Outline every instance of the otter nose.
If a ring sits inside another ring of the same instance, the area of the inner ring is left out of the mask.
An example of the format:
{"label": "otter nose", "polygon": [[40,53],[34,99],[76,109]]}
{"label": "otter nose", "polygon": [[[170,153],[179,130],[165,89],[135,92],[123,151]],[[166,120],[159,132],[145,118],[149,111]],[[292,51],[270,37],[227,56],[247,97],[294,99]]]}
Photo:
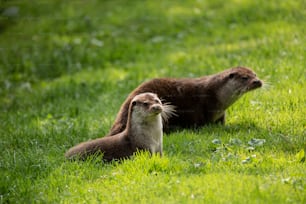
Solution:
{"label": "otter nose", "polygon": [[151,107],[152,111],[159,113],[162,112],[162,107],[159,105],[154,105]]}
{"label": "otter nose", "polygon": [[261,87],[262,86],[262,82],[259,80],[254,80],[252,83],[257,87]]}

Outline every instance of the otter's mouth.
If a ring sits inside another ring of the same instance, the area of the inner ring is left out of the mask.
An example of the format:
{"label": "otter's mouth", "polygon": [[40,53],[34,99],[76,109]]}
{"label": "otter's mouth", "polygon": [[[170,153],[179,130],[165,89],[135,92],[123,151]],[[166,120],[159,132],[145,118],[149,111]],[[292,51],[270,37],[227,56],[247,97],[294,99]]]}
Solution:
{"label": "otter's mouth", "polygon": [[153,106],[152,108],[151,106],[150,113],[152,114],[156,114],[154,115],[160,114],[163,110],[161,106]]}
{"label": "otter's mouth", "polygon": [[249,85],[248,87],[248,91],[250,91],[261,87],[263,83],[262,82],[261,80],[253,80]]}

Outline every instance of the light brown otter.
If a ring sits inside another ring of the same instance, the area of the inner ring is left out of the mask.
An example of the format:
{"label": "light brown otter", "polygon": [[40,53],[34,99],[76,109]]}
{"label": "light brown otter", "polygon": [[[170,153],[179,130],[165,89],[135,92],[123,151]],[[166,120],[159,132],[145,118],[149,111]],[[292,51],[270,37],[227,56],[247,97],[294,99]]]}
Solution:
{"label": "light brown otter", "polygon": [[81,143],[69,149],[65,155],[68,159],[77,158],[84,159],[90,155],[101,153],[103,154],[103,160],[108,161],[126,158],[132,155],[138,150],[148,150],[151,154],[158,153],[162,155],[163,132],[162,129],[162,116],[165,121],[174,111],[173,106],[165,104],[163,106],[157,95],[152,93],[143,93],[133,97],[129,106],[125,128],[122,132],[111,137],[105,137]]}
{"label": "light brown otter", "polygon": [[190,128],[199,127],[211,123],[225,123],[225,110],[245,93],[255,89],[261,87],[263,83],[252,70],[244,67],[235,67],[216,74],[197,78],[158,78],[145,82],[132,91],[123,104],[110,131],[109,136],[116,134],[125,129],[125,125],[128,117],[128,108],[131,101],[134,96],[140,93],[147,92],[151,92],[155,93],[164,101],[170,103],[176,107],[176,116],[170,117],[167,124],[164,124],[164,131],[169,131],[178,128]]}

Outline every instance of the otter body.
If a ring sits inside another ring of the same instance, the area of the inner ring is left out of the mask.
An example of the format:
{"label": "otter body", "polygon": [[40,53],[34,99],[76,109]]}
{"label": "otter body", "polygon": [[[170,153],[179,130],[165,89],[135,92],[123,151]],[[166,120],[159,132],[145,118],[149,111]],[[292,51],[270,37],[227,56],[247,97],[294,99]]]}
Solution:
{"label": "otter body", "polygon": [[225,110],[245,93],[249,91],[253,90],[262,86],[262,81],[256,77],[256,74],[250,69],[243,67],[235,67],[216,74],[197,78],[183,78],[179,79],[173,78],[157,78],[144,83],[140,85],[134,90],[130,94],[122,105],[108,136],[114,135],[125,129],[125,125],[128,118],[128,108],[131,101],[135,95],[145,92],[151,92],[157,94],[162,101],[170,103],[176,107],[176,115],[169,118],[168,122],[164,126],[164,130],[168,132],[177,128],[190,128],[199,127],[211,123],[225,123]]}
{"label": "otter body", "polygon": [[174,111],[172,106],[168,105],[163,105],[157,95],[152,93],[143,93],[134,96],[129,105],[126,123],[124,130],[112,137],[105,137],[86,142],[81,143],[69,149],[65,155],[69,159],[77,157],[81,159],[84,159],[90,155],[101,153],[103,154],[103,160],[108,161],[126,158],[132,155],[138,150],[147,150],[152,154],[157,153],[162,155],[162,142],[163,137],[162,124],[162,116],[166,119]]}

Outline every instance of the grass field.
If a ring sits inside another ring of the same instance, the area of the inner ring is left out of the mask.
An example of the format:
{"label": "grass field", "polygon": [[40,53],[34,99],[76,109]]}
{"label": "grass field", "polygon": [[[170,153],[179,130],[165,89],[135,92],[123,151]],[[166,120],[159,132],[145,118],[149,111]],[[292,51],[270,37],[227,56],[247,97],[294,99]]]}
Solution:
{"label": "grass field", "polygon": [[[305,3],[301,0],[266,1],[236,0],[223,1],[219,0],[143,1],[114,0],[64,1],[56,0],[30,1],[0,1],[0,169],[0,203],[298,203],[306,203],[306,171],[305,158],[306,136],[306,109],[305,24],[306,20]],[[164,136],[164,157],[150,157],[145,153],[138,154],[130,160],[106,164],[97,159],[84,162],[66,162],[64,156],[65,151],[77,143],[105,135],[109,130],[122,103],[130,91],[143,81],[156,77],[193,77],[212,74],[237,65],[251,67],[266,84],[264,88],[247,94],[227,110],[227,121],[225,126],[217,125],[206,126],[198,130],[183,130]]]}

